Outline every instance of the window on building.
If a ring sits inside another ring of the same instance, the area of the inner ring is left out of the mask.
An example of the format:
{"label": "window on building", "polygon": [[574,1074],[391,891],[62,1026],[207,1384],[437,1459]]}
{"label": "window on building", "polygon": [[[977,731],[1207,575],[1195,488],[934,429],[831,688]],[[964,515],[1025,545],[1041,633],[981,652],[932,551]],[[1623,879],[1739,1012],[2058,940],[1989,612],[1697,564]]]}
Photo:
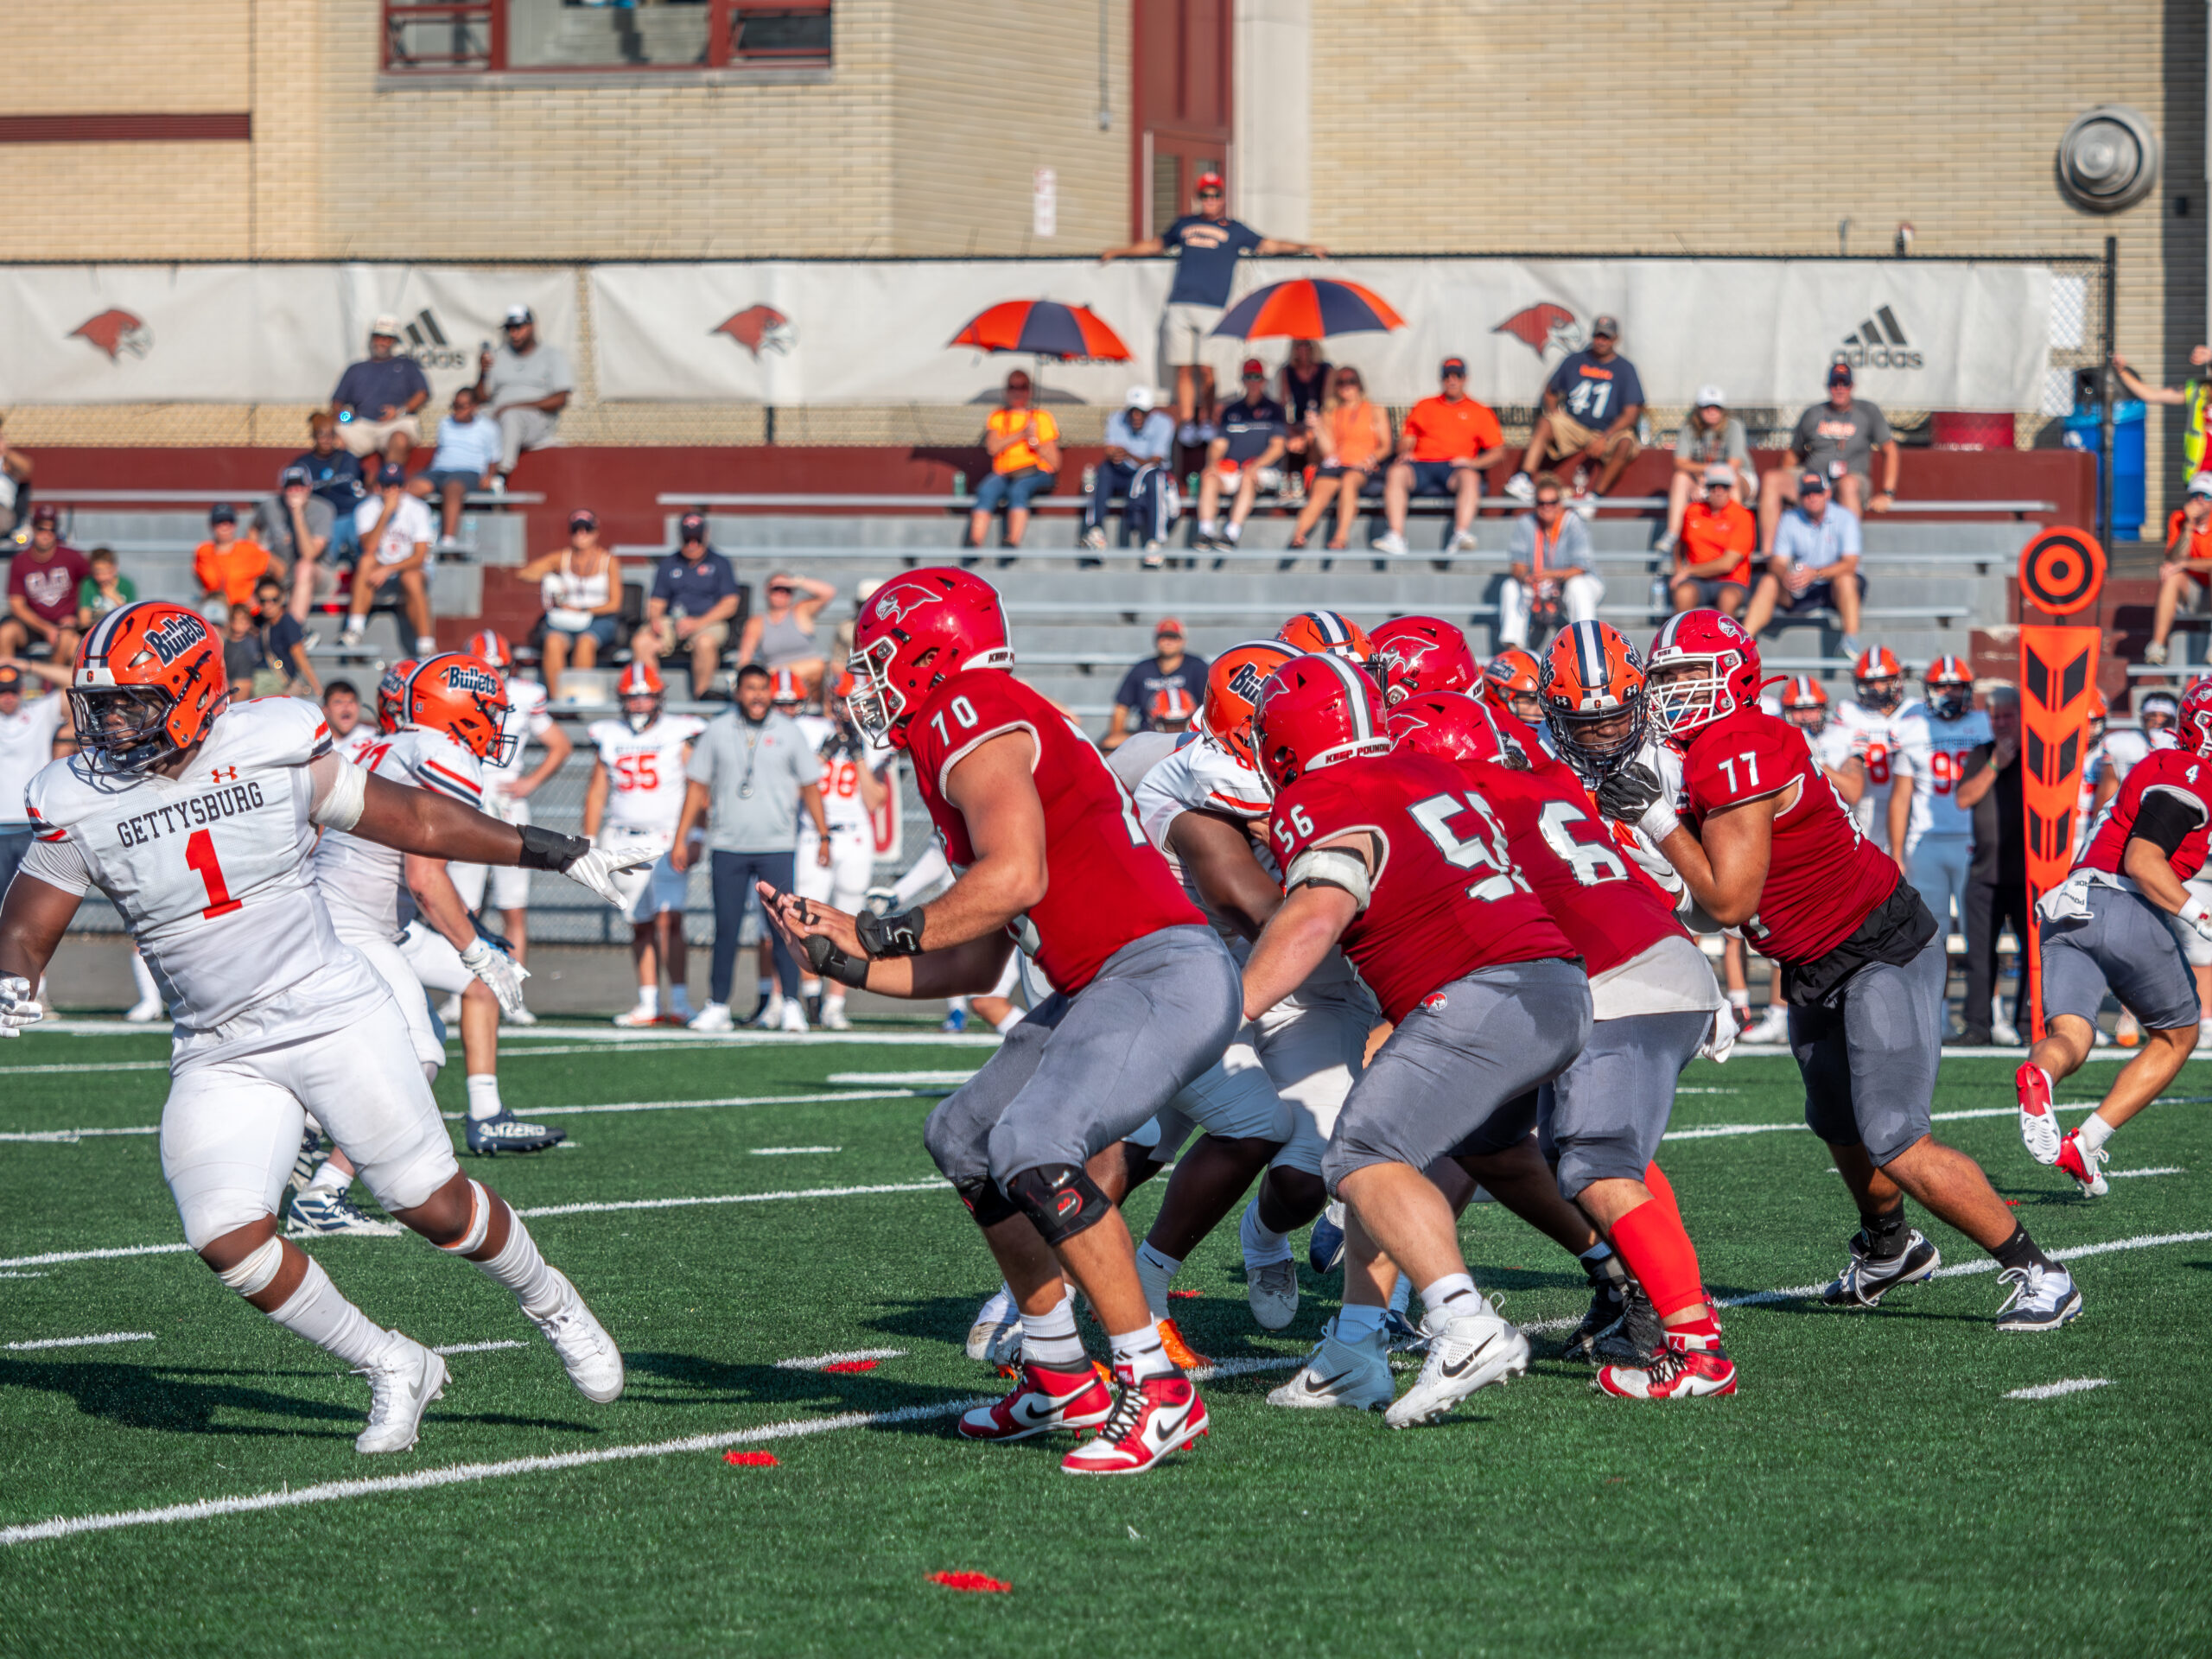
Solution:
{"label": "window on building", "polygon": [[385,0],[385,71],[396,75],[628,70],[687,72],[749,67],[824,67],[833,60],[831,0]]}

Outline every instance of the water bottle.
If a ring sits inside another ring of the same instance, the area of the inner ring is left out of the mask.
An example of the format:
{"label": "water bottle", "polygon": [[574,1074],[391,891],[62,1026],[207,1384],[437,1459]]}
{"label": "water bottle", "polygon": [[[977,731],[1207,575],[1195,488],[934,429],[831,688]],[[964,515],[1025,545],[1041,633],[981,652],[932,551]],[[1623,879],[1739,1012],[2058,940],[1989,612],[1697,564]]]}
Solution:
{"label": "water bottle", "polygon": [[1084,495],[1088,496],[1095,493],[1096,479],[1096,469],[1095,465],[1085,465],[1082,474],[1082,491]]}
{"label": "water bottle", "polygon": [[1668,613],[1670,607],[1669,585],[1665,570],[1662,568],[1655,570],[1650,580],[1649,600],[1650,609],[1655,615],[1662,616]]}
{"label": "water bottle", "polygon": [[964,472],[956,471],[952,477],[952,494],[957,499],[965,498],[969,493],[968,480]]}

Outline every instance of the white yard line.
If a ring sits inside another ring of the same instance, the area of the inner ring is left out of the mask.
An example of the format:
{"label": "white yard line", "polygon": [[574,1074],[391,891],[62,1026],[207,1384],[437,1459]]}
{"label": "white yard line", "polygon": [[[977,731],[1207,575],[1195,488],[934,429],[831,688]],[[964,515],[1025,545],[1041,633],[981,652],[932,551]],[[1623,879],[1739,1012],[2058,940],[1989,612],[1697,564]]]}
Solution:
{"label": "white yard line", "polygon": [[891,1349],[865,1349],[804,1357],[791,1358],[774,1363],[776,1369],[815,1371],[833,1365],[873,1361],[903,1357],[908,1351]]}
{"label": "white yard line", "polygon": [[41,1266],[84,1261],[133,1257],[145,1255],[188,1252],[190,1247],[181,1241],[166,1243],[49,1253],[0,1260],[0,1268]]}
{"label": "white yard line", "polygon": [[2008,1392],[2002,1396],[2006,1399],[2029,1401],[2047,1399],[2111,1385],[2111,1378],[2069,1378],[2042,1385],[2020,1389]]}
{"label": "white yard line", "polygon": [[452,1344],[435,1347],[432,1351],[441,1356],[527,1348],[534,1345],[523,1340],[512,1338],[477,1342]]}
{"label": "white yard line", "polygon": [[811,1146],[808,1147],[776,1147],[751,1148],[752,1155],[766,1156],[810,1154],[829,1154],[840,1153],[842,1147],[829,1146]]}
{"label": "white yard line", "polygon": [[10,1351],[26,1351],[122,1344],[157,1339],[153,1332],[124,1332],[7,1343],[4,1346]]}
{"label": "white yard line", "polygon": [[2108,1179],[2119,1179],[2162,1176],[2187,1173],[2182,1166],[2158,1166],[2123,1170],[2108,1170],[2104,1172]]}
{"label": "white yard line", "polygon": [[73,1144],[87,1138],[151,1135],[158,1133],[158,1124],[111,1128],[92,1128],[29,1132],[0,1132],[0,1142],[27,1143]]}
{"label": "white yard line", "polygon": [[168,1071],[170,1064],[167,1059],[124,1062],[41,1065],[0,1068],[0,1077],[41,1074],[111,1072],[147,1071]]}
{"label": "white yard line", "polygon": [[792,1199],[916,1192],[949,1190],[950,1184],[941,1179],[919,1183],[870,1185],[728,1195],[620,1201],[597,1201],[520,1208],[515,1212],[527,1217],[741,1204]]}
{"label": "white yard line", "polygon": [[973,1078],[976,1070],[963,1071],[922,1071],[892,1072],[852,1071],[830,1073],[825,1081],[831,1085],[847,1086],[874,1084],[886,1087],[911,1088],[958,1087]]}

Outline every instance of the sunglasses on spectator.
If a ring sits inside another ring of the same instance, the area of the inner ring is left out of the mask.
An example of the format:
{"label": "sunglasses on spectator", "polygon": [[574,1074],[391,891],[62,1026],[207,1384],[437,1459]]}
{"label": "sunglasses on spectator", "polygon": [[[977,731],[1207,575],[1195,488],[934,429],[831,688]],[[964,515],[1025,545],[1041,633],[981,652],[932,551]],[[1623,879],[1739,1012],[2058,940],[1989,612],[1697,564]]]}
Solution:
{"label": "sunglasses on spectator", "polygon": [[1359,388],[1363,384],[1357,376],[1347,374],[1338,377],[1332,385],[1338,389],[1352,388]]}
{"label": "sunglasses on spectator", "polygon": [[1548,509],[1557,510],[1561,505],[1561,499],[1555,495],[1548,498],[1539,496],[1535,499],[1535,505],[1539,510]]}
{"label": "sunglasses on spectator", "polygon": [[1007,389],[1009,392],[1017,391],[1027,392],[1032,389],[1032,383],[1026,379],[1010,379],[1007,384]]}
{"label": "sunglasses on spectator", "polygon": [[1197,192],[1198,200],[1221,200],[1224,192],[1215,189],[1208,189]]}

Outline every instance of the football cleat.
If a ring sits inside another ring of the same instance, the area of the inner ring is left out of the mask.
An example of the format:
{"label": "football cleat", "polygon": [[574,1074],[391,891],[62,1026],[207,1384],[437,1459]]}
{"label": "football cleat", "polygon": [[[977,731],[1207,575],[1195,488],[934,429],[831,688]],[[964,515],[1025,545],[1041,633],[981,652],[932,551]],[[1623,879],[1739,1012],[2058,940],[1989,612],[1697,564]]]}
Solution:
{"label": "football cleat", "polygon": [[957,1033],[964,1031],[968,1019],[967,1010],[956,1007],[949,1010],[939,1028],[946,1032]]}
{"label": "football cleat", "polygon": [[1063,1370],[1024,1362],[1017,1385],[1000,1401],[968,1411],[956,1427],[962,1438],[975,1440],[1009,1443],[1060,1429],[1079,1429],[1103,1424],[1114,1414],[1114,1401],[1096,1370],[1087,1362],[1076,1370]]}
{"label": "football cleat", "polygon": [[640,1002],[626,1013],[613,1016],[612,1023],[618,1027],[638,1028],[658,1025],[660,1016],[657,1007]]}
{"label": "football cleat", "polygon": [[1737,1391],[1737,1369],[1717,1343],[1699,1349],[1681,1345],[1681,1338],[1669,1338],[1662,1349],[1639,1365],[1609,1364],[1599,1369],[1591,1384],[1597,1391],[1617,1397],[1641,1399],[1679,1399],[1731,1395]]}
{"label": "football cleat", "polygon": [[1257,1265],[1246,1263],[1248,1301],[1256,1322],[1264,1330],[1275,1331],[1286,1328],[1295,1317],[1299,1306],[1300,1291],[1295,1264],[1292,1260]]}
{"label": "football cleat", "polygon": [[1820,1293],[1821,1302],[1832,1306],[1877,1306],[1886,1294],[1899,1286],[1928,1280],[1942,1264],[1940,1251],[1916,1230],[1909,1230],[1904,1249],[1892,1258],[1874,1257],[1867,1249],[1863,1231],[1847,1240],[1852,1262]]}
{"label": "football cleat", "polygon": [[1210,1431],[1207,1409],[1188,1378],[1178,1374],[1123,1382],[1112,1412],[1096,1437],[1078,1446],[1062,1460],[1062,1471],[1077,1475],[1125,1475],[1142,1473]]}
{"label": "football cleat", "polygon": [[1420,1375],[1408,1391],[1387,1409],[1385,1421],[1391,1428],[1404,1428],[1432,1421],[1446,1414],[1459,1401],[1486,1385],[1526,1373],[1530,1351],[1526,1337],[1502,1317],[1492,1304],[1478,1297],[1479,1311],[1440,1318],[1433,1313],[1424,1319],[1422,1329],[1429,1338],[1427,1355]]}
{"label": "football cleat", "polygon": [[2049,1166],[2058,1160],[2062,1134],[2051,1109],[2051,1081],[2044,1069],[2031,1063],[2024,1063],[2016,1071],[2015,1084],[2019,1112],[2019,1131],[2024,1146],[2037,1163]]}
{"label": "football cleat", "polygon": [[505,1025],[525,1027],[536,1026],[538,1022],[537,1016],[526,1007],[518,1007],[512,1010],[501,1009],[501,1022]]}
{"label": "football cleat", "polygon": [[1324,1275],[1335,1272],[1341,1266],[1345,1247],[1345,1236],[1343,1224],[1344,1206],[1338,1202],[1329,1205],[1320,1217],[1314,1222],[1309,1238],[1309,1265],[1316,1274]]}
{"label": "football cleat", "polygon": [[728,1005],[719,1002],[710,1002],[688,1021],[688,1028],[694,1031],[709,1032],[728,1032],[734,1029],[733,1016]]}
{"label": "football cleat", "polygon": [[1640,1363],[1660,1351],[1666,1345],[1664,1327],[1640,1284],[1630,1279],[1623,1297],[1621,1319],[1615,1326],[1595,1339],[1592,1350],[1593,1358],[1618,1363]]}
{"label": "football cleat", "polygon": [[1155,1322],[1163,1349],[1170,1361],[1181,1370],[1190,1371],[1210,1367],[1213,1362],[1190,1347],[1173,1319],[1168,1318]]}
{"label": "football cleat", "polygon": [[547,1316],[529,1315],[559,1355],[573,1383],[586,1398],[602,1404],[619,1399],[625,1387],[625,1370],[620,1350],[564,1274],[548,1268],[562,1292],[559,1305]]}
{"label": "football cleat", "polygon": [[2082,1309],[2082,1297],[2069,1274],[2063,1267],[2031,1265],[2024,1268],[2003,1269],[1999,1274],[1999,1281],[2012,1287],[1999,1313],[1997,1329],[2006,1332],[2037,1332],[2056,1329],[2078,1317]]}
{"label": "football cleat", "polygon": [[125,1021],[135,1024],[150,1023],[161,1018],[164,1011],[164,1007],[158,998],[144,1000],[136,1003],[124,1013],[122,1017]]}
{"label": "football cleat", "polygon": [[448,1375],[442,1357],[394,1330],[383,1357],[354,1371],[372,1382],[372,1402],[367,1426],[355,1441],[357,1453],[377,1454],[404,1451],[416,1445],[422,1419],[429,1405],[441,1395]]}
{"label": "football cleat", "polygon": [[842,1003],[826,1005],[820,1023],[823,1028],[834,1031],[850,1031],[853,1027]]}
{"label": "football cleat", "polygon": [[978,1309],[966,1338],[965,1351],[970,1359],[984,1363],[999,1364],[1006,1342],[1019,1343],[1021,1331],[1021,1314],[1008,1287],[1002,1283],[997,1291]]}
{"label": "football cleat", "polygon": [[322,1162],[321,1137],[314,1128],[303,1128],[302,1144],[290,1174],[288,1178],[288,1184],[295,1192],[304,1191]]}
{"label": "football cleat", "polygon": [[1332,1318],[1303,1368],[1290,1382],[1268,1394],[1269,1404],[1293,1408],[1348,1408],[1365,1411],[1382,1410],[1390,1404],[1395,1390],[1389,1363],[1387,1338],[1380,1328],[1361,1341],[1349,1342],[1338,1337],[1338,1321]]}
{"label": "football cleat", "polygon": [[1787,1045],[1789,1039],[1786,1008],[1771,1005],[1758,1018],[1743,1030],[1740,1040],[1748,1045]]}
{"label": "football cleat", "polygon": [[2054,1160],[2056,1166],[2077,1182],[2085,1198],[2105,1196],[2108,1192],[2108,1182],[2101,1169],[2110,1155],[2103,1147],[2091,1149],[2081,1141],[2078,1129],[2066,1133]]}
{"label": "football cleat", "polygon": [[489,1156],[499,1154],[534,1154],[551,1149],[567,1138],[565,1129],[517,1121],[511,1110],[502,1109],[497,1116],[486,1119],[469,1119],[466,1125],[466,1143],[468,1151],[474,1155]]}
{"label": "football cleat", "polygon": [[1562,1355],[1595,1363],[1601,1358],[1596,1344],[1621,1325],[1626,1298],[1611,1281],[1601,1281],[1592,1285],[1592,1304],[1576,1327],[1564,1338]]}
{"label": "football cleat", "polygon": [[783,1033],[804,1034],[810,1028],[804,1006],[797,998],[784,1001],[779,1014],[778,1027]]}
{"label": "football cleat", "polygon": [[344,1191],[308,1188],[294,1195],[288,1215],[287,1236],[296,1238],[326,1235],[349,1235],[372,1236],[397,1236],[406,1230],[398,1223],[373,1220],[358,1208]]}

